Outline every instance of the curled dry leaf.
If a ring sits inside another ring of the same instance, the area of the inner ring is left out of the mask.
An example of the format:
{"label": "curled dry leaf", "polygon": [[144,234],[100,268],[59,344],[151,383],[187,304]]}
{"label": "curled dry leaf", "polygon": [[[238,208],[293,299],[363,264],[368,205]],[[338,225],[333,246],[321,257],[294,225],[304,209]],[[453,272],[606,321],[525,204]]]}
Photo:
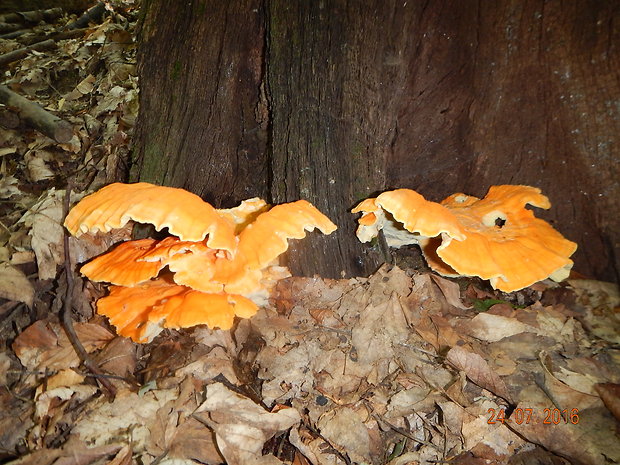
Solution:
{"label": "curled dry leaf", "polygon": [[[217,383],[208,386],[205,402],[196,410],[196,414],[215,431],[218,448],[229,464],[261,463],[262,451],[265,442],[276,434],[290,429],[301,421],[301,416],[297,410],[285,407],[275,412],[269,412],[249,399],[230,390],[221,383]],[[204,411],[207,415],[201,415]]]}
{"label": "curled dry leaf", "polygon": [[470,352],[460,347],[456,346],[451,348],[446,357],[447,360],[458,369],[463,371],[472,382],[502,398],[509,402],[512,402],[512,398],[505,383],[481,356],[476,353]]}
{"label": "curled dry leaf", "polygon": [[489,313],[480,313],[472,319],[465,323],[465,331],[478,339],[489,342],[497,342],[504,338],[525,332],[538,333],[538,329],[534,327],[521,322],[517,319]]}
{"label": "curled dry leaf", "polygon": [[0,297],[9,300],[25,303],[28,307],[32,307],[35,293],[33,285],[23,272],[17,268],[7,263],[0,263]]}
{"label": "curled dry leaf", "polygon": [[595,385],[595,389],[605,405],[618,421],[620,421],[620,384],[610,383],[599,383]]}
{"label": "curled dry leaf", "polygon": [[31,246],[35,253],[38,270],[39,279],[52,279],[56,277],[57,271],[57,266],[64,262],[63,227],[62,228],[64,190],[56,191],[53,187],[47,195],[34,205],[20,220],[31,230],[27,233],[31,236]]}

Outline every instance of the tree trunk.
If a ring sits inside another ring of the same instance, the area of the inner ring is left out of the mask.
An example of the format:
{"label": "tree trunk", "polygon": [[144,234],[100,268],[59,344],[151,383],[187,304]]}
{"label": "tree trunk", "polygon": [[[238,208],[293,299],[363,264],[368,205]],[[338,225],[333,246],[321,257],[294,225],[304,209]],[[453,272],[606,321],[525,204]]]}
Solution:
{"label": "tree trunk", "polygon": [[618,8],[616,1],[593,1],[570,5],[536,0],[504,0],[493,2],[300,1],[274,0],[231,2],[208,1],[192,6],[155,0],[145,3],[146,17],[141,48],[141,109],[136,140],[137,172],[142,180],[188,188],[221,207],[258,194],[277,203],[304,198],[312,202],[340,226],[337,233],[328,237],[313,236],[292,246],[288,259],[294,273],[332,277],[367,274],[381,261],[375,248],[357,243],[350,208],[360,200],[387,188],[410,187],[434,201],[458,191],[482,197],[491,184],[530,184],[541,188],[554,204],[550,212],[536,212],[581,246],[574,257],[577,271],[600,279],[617,280],[619,260],[616,254],[620,240],[618,138],[619,53]]}
{"label": "tree trunk", "polygon": [[169,2],[158,0],[144,3],[146,19],[142,29],[139,62],[141,108],[136,137],[134,178],[158,184],[182,187],[200,195],[209,202],[220,207],[232,207],[240,200],[257,196],[269,198],[269,168],[266,148],[268,116],[263,84],[264,15],[261,0],[190,2]]}

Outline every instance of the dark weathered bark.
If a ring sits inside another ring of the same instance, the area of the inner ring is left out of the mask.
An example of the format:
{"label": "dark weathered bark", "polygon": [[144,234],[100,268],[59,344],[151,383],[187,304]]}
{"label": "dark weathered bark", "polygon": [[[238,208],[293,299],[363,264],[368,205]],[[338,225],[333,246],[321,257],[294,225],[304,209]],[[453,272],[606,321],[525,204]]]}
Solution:
{"label": "dark weathered bark", "polygon": [[581,246],[574,258],[578,272],[604,279],[618,279],[616,251],[620,240],[618,134],[620,82],[617,72],[620,67],[617,1],[593,1],[571,4],[529,0],[505,0],[492,2],[300,1],[275,0],[201,3],[203,10],[153,0],[148,6],[141,62],[141,110],[137,144],[142,180],[186,187],[218,205],[229,205],[256,194],[278,202],[307,198],[339,224],[339,232],[327,238],[317,236],[293,246],[288,260],[294,272],[330,276],[365,274],[379,263],[376,251],[358,244],[353,235],[354,217],[347,212],[358,201],[382,189],[402,187],[414,188],[433,201],[459,191],[483,197],[490,185],[508,183],[537,185],[552,199],[552,211],[538,213]]}
{"label": "dark weathered bark", "polygon": [[292,268],[305,275],[316,273],[331,277],[367,274],[377,268],[379,258],[376,250],[359,243],[354,234],[355,220],[350,211],[354,204],[386,186],[386,171],[392,144],[397,136],[396,125],[397,115],[392,111],[399,96],[390,91],[406,78],[406,70],[398,64],[397,52],[405,47],[409,28],[399,16],[399,8],[380,2],[292,2],[285,0],[270,1],[267,65],[272,116],[272,160],[274,201],[281,202],[302,198],[310,200],[339,225],[339,230],[328,237],[315,237],[293,246],[289,257]]}
{"label": "dark weathered bark", "polygon": [[141,112],[137,128],[136,158],[140,180],[187,188],[217,206],[229,207],[241,200],[255,196],[268,197],[268,167],[266,151],[267,125],[267,108],[261,90],[263,68],[264,28],[263,11],[259,0],[232,2],[211,1],[194,3],[157,1],[145,2],[146,20],[142,31],[139,60]]}
{"label": "dark weathered bark", "polygon": [[575,255],[576,271],[606,279],[618,279],[620,217],[619,213],[620,173],[618,141],[620,112],[618,108],[620,55],[618,2],[564,2],[516,1],[480,2],[474,9],[472,2],[455,2],[452,8],[429,8],[420,12],[418,29],[414,27],[410,52],[404,51],[405,64],[410,71],[397,107],[399,135],[388,163],[390,184],[415,188],[436,201],[455,190],[482,196],[492,184],[526,184],[540,187],[551,199],[553,206],[549,212],[536,212],[581,246]]}

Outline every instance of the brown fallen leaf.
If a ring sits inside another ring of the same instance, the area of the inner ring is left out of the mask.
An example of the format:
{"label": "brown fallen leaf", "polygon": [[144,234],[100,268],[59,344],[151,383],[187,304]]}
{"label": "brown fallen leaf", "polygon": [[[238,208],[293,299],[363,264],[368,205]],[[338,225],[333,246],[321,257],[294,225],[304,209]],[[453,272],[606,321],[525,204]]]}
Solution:
{"label": "brown fallen leaf", "polygon": [[123,377],[128,377],[132,376],[136,369],[137,362],[136,345],[130,339],[122,337],[116,337],[109,341],[102,351],[97,355],[96,360],[101,368],[107,373]]}
{"label": "brown fallen leaf", "polygon": [[31,238],[31,246],[35,253],[37,262],[39,279],[51,279],[56,277],[57,271],[57,266],[64,262],[63,229],[62,223],[63,217],[63,201],[65,194],[65,190],[57,191],[52,188],[42,199],[33,206],[21,219],[30,229],[28,233]]}
{"label": "brown fallen leaf", "polygon": [[174,389],[158,389],[150,391],[141,396],[128,390],[119,390],[113,402],[101,397],[90,402],[88,409],[82,412],[76,420],[71,432],[87,443],[96,446],[113,443],[130,444],[135,454],[140,455],[145,453],[152,434],[151,429],[158,420],[156,413],[170,401],[176,399],[178,395],[178,387]]}
{"label": "brown fallen leaf", "polygon": [[[79,366],[80,360],[65,333],[58,322],[40,320],[25,329],[15,340],[12,345],[13,350],[24,366],[33,371],[57,370]],[[91,352],[104,346],[114,335],[99,325],[87,323],[79,323],[74,326],[78,336],[87,351]]]}
{"label": "brown fallen leaf", "polygon": [[354,463],[373,463],[373,457],[371,457],[371,444],[369,432],[363,420],[357,412],[348,407],[340,407],[329,412],[321,416],[317,425],[323,437],[334,447],[342,453],[347,455]]}
{"label": "brown fallen leaf", "polygon": [[[555,374],[556,368],[554,365],[551,355],[545,351],[541,351],[539,357],[543,370],[545,391],[555,405],[561,409],[571,409],[575,407],[582,409],[600,407],[601,402],[598,396],[593,393],[582,392],[567,384],[558,378]],[[593,390],[589,384],[587,391]]]}
{"label": "brown fallen leaf", "polygon": [[23,444],[28,431],[34,426],[34,404],[29,399],[19,398],[5,386],[0,386],[0,443],[3,453],[17,456],[19,447]]}
{"label": "brown fallen leaf", "polygon": [[167,456],[171,458],[185,460],[212,465],[222,463],[224,459],[217,449],[214,436],[213,431],[197,420],[193,418],[189,418],[177,428],[176,434],[168,452]]}
{"label": "brown fallen leaf", "polygon": [[444,420],[446,425],[454,435],[462,437],[465,449],[470,451],[477,450],[476,457],[484,457],[490,460],[505,460],[510,457],[526,443],[504,424],[500,422],[489,422],[489,411],[498,412],[502,407],[489,399],[479,398],[464,409],[452,402],[443,401],[439,404],[444,414]]}
{"label": "brown fallen leaf", "polygon": [[577,302],[585,308],[584,313],[580,320],[588,330],[597,336],[605,340],[616,344],[620,344],[620,320],[618,317],[618,308],[620,308],[620,289],[618,285],[613,283],[582,279],[572,279],[568,281],[577,296]]}
{"label": "brown fallen leaf", "polygon": [[249,399],[229,389],[221,383],[208,385],[205,402],[199,406],[194,415],[210,427],[216,433],[216,444],[229,465],[241,465],[249,463],[282,463],[273,456],[263,456],[262,449],[266,441],[276,434],[287,430],[301,421],[300,413],[292,408],[286,408],[273,413],[267,411]]}
{"label": "brown fallen leaf", "polygon": [[538,444],[555,453],[568,459],[572,464],[587,465],[601,465],[616,463],[620,460],[620,442],[617,437],[615,421],[611,415],[600,415],[605,411],[600,409],[577,409],[576,413],[570,413],[566,416],[550,402],[540,403],[536,400],[525,400],[517,405],[515,411],[526,412],[521,422],[513,421],[506,424],[521,436],[531,443]]}
{"label": "brown fallen leaf", "polygon": [[464,329],[467,333],[480,340],[490,342],[497,342],[504,338],[525,332],[539,333],[537,328],[523,323],[514,318],[502,316],[485,312],[477,315],[472,319],[464,324]]}
{"label": "brown fallen leaf", "polygon": [[466,309],[471,307],[464,304],[461,298],[460,289],[458,283],[455,282],[434,274],[432,274],[431,277],[432,279],[439,288],[445,297],[447,302],[454,307],[461,309]]}
{"label": "brown fallen leaf", "polygon": [[463,371],[472,382],[485,389],[504,399],[512,404],[512,398],[505,383],[481,356],[475,353],[466,350],[458,346],[451,348],[445,359],[458,369]]}
{"label": "brown fallen leaf", "polygon": [[613,383],[597,383],[594,387],[596,391],[609,411],[613,414],[616,419],[620,421],[620,385]]}
{"label": "brown fallen leaf", "polygon": [[130,445],[124,445],[117,453],[113,459],[109,461],[106,465],[132,465],[132,450]]}
{"label": "brown fallen leaf", "polygon": [[23,272],[17,268],[7,263],[0,263],[0,298],[25,303],[28,307],[32,307],[35,293],[33,285]]}

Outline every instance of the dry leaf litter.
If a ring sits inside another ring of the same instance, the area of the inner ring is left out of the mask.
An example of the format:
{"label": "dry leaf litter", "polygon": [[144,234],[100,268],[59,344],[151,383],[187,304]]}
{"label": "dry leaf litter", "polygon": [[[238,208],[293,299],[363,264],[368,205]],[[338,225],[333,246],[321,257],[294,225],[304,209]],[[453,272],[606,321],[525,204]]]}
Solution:
{"label": "dry leaf litter", "polygon": [[[73,124],[75,137],[64,145],[30,129],[0,129],[0,334],[4,343],[0,353],[0,457],[3,462],[18,464],[317,464],[591,464],[620,463],[620,351],[619,293],[616,284],[576,279],[562,284],[543,282],[508,296],[469,280],[456,281],[386,265],[371,277],[345,280],[290,278],[279,283],[270,303],[252,319],[240,321],[232,331],[213,331],[203,327],[181,332],[166,331],[150,345],[140,345],[116,336],[105,320],[93,313],[94,303],[106,290],[81,279],[72,295],[77,336],[117,389],[115,398],[104,397],[98,378],[85,369],[58,320],[64,298],[62,206],[68,181],[74,191],[84,193],[123,178],[137,106],[138,85],[134,66],[136,8],[129,2],[111,5],[107,16],[80,38],[61,41],[53,52],[34,52],[5,68],[4,84]],[[114,237],[90,236],[70,241],[72,268],[130,234],[128,229],[114,232]],[[0,40],[0,54],[22,47],[17,40]]]}

